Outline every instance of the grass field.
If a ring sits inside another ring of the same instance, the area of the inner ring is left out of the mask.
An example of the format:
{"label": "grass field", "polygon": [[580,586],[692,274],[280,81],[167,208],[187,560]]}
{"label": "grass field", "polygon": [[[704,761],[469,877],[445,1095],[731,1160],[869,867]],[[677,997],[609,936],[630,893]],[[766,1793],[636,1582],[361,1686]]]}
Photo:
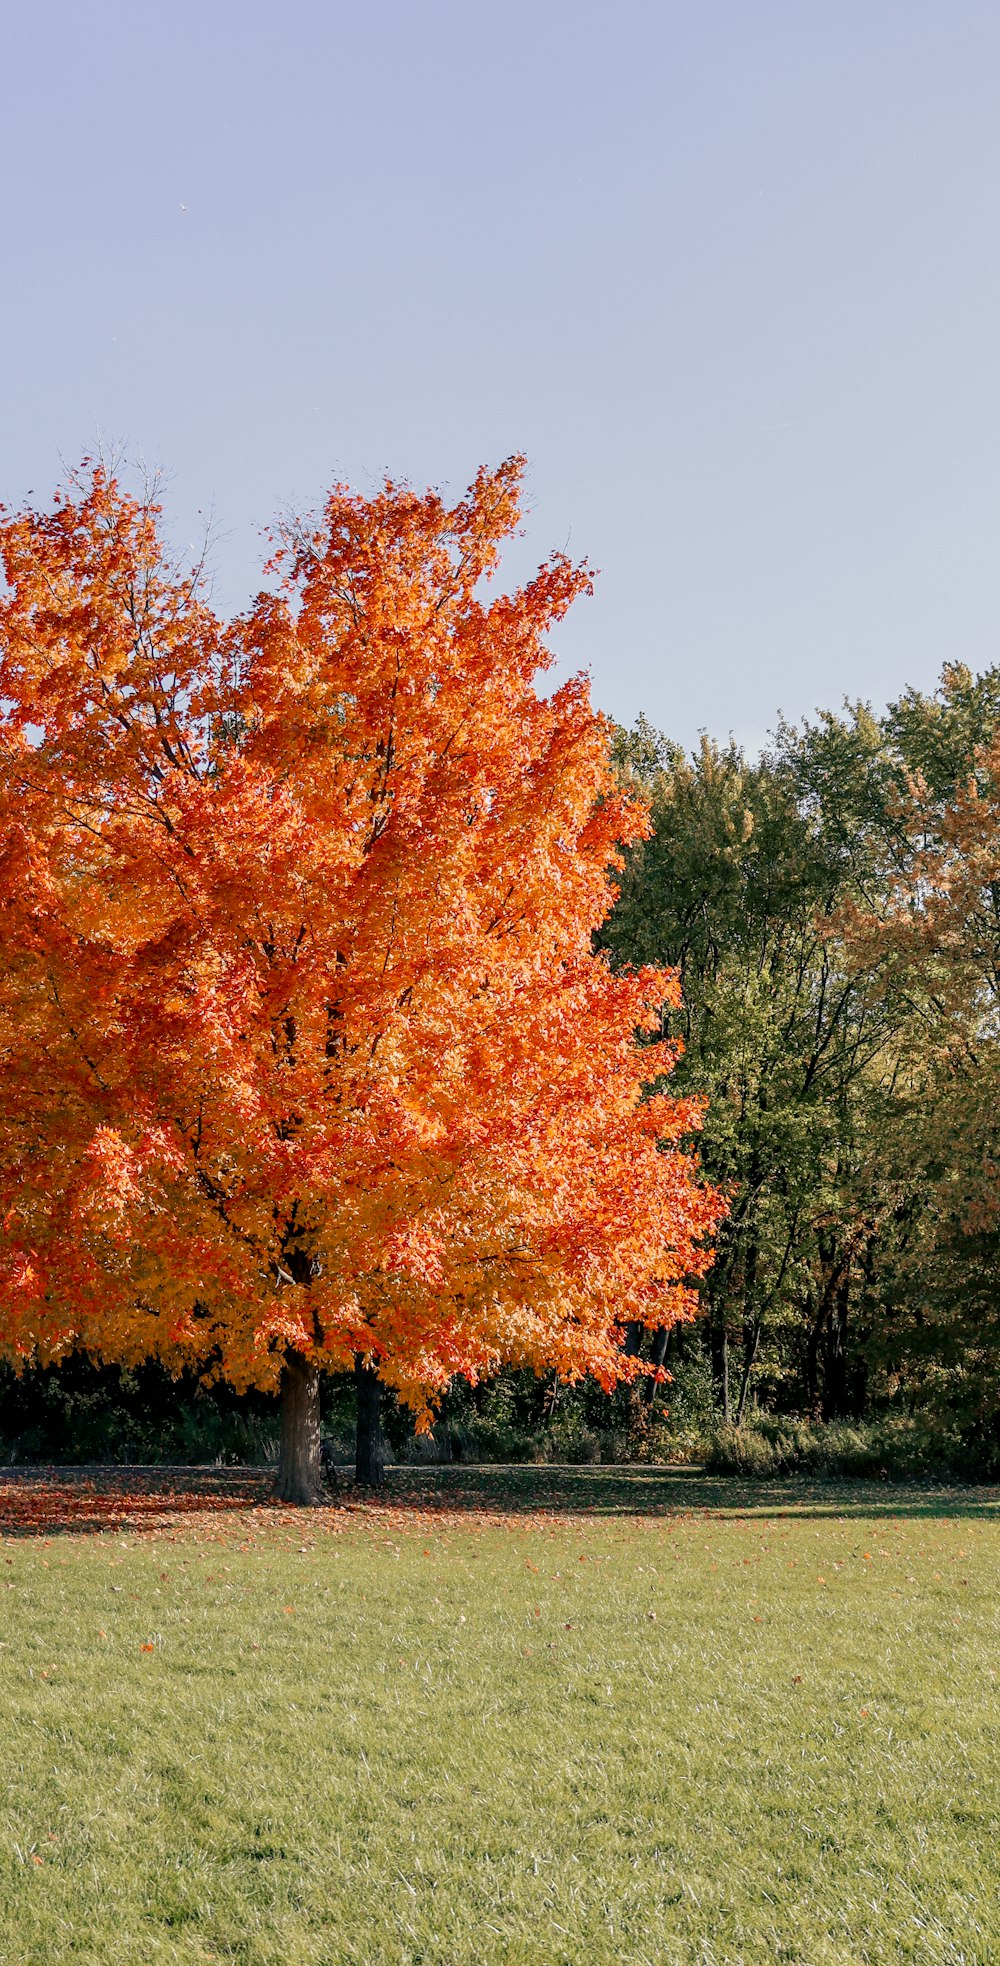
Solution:
{"label": "grass field", "polygon": [[0,1669],[4,1750],[0,1780],[0,1959],[4,1966],[130,1966],[227,1961],[263,1966],[669,1965],[1000,1961],[1000,1499],[996,1492],[778,1485],[750,1490],[683,1471],[550,1469],[397,1471],[383,1503],[298,1513],[265,1505],[259,1477],[122,1477],[112,1485],[42,1475],[0,1480]]}

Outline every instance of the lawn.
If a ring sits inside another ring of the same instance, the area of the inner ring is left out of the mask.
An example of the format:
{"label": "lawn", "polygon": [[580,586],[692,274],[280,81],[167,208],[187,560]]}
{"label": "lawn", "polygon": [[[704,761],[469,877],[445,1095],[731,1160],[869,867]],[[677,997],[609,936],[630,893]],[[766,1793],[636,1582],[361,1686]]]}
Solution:
{"label": "lawn", "polygon": [[916,1961],[981,1966],[1000,1960],[1000,1498],[996,1491],[778,1484],[750,1489],[681,1470],[430,1470],[392,1473],[384,1502],[300,1513],[267,1505],[259,1477],[6,1477],[0,1482],[3,1758],[0,1806],[0,1958],[6,1966],[132,1966],[233,1960],[251,1966],[481,1966],[642,1966]]}

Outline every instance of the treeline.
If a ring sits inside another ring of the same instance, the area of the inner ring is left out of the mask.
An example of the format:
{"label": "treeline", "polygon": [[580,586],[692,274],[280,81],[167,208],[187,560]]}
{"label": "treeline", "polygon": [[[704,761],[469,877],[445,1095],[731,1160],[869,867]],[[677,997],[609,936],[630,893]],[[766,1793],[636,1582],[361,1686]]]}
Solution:
{"label": "treeline", "polygon": [[[600,937],[613,965],[675,965],[682,981],[682,1008],[664,1010],[664,1032],[684,1044],[672,1089],[705,1098],[702,1166],[730,1203],[695,1324],[627,1339],[673,1375],[671,1385],[609,1394],[508,1372],[488,1387],[457,1386],[446,1400],[436,1438],[442,1455],[589,1459],[707,1453],[717,1466],[937,1469],[988,1474],[1000,1469],[1000,668],[978,676],[952,665],[932,695],[910,690],[880,716],[861,704],[778,729],[758,758],[706,738],[692,757],[644,721],[616,736],[616,767],[650,801],[651,835],[628,853],[617,904]],[[158,1367],[94,1377],[83,1362],[0,1388],[0,1449],[9,1458],[237,1458],[267,1453],[275,1432],[269,1401],[173,1385]],[[325,1424],[335,1441],[350,1439],[352,1384],[335,1379],[324,1387]],[[390,1404],[386,1423],[396,1453],[418,1452],[409,1421]]]}
{"label": "treeline", "polygon": [[682,975],[683,1007],[668,1024],[685,1046],[674,1084],[707,1097],[702,1157],[708,1177],[725,1188],[731,1206],[701,1298],[718,1416],[738,1428],[759,1411],[826,1423],[904,1417],[923,1428],[939,1461],[988,1469],[1000,1466],[1000,1141],[997,1062],[1000,1027],[999,669],[978,676],[952,665],[932,696],[909,690],[880,717],[862,704],[778,730],[758,759],[706,739],[691,758],[644,722],[618,736],[618,765],[651,799],[653,834],[632,853],[603,940],[615,963],[673,963]]}

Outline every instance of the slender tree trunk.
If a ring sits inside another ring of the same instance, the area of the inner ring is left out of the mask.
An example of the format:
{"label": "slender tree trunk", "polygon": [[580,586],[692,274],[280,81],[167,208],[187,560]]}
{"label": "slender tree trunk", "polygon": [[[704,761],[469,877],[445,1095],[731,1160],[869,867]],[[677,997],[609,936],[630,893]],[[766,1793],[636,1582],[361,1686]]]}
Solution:
{"label": "slender tree trunk", "polygon": [[[657,1368],[664,1366],[669,1350],[671,1332],[669,1327],[662,1327],[654,1333],[650,1355],[650,1362]],[[657,1382],[648,1377],[644,1385],[644,1399],[646,1404],[651,1404],[656,1394],[660,1389]]]}
{"label": "slender tree trunk", "polygon": [[721,1407],[724,1423],[728,1425],[731,1420],[729,1377],[728,1337],[724,1307],[720,1304],[712,1304],[709,1332],[713,1380],[717,1405]]}
{"label": "slender tree trunk", "polygon": [[813,1292],[809,1289],[804,1300],[804,1316],[808,1320],[804,1361],[804,1388],[806,1409],[811,1419],[820,1418],[819,1363],[821,1342],[828,1308],[826,1296],[821,1292],[818,1302]]}
{"label": "slender tree trunk", "polygon": [[862,1286],[855,1309],[855,1327],[852,1341],[849,1371],[849,1410],[853,1418],[861,1419],[866,1416],[868,1405],[868,1364],[864,1340],[866,1327],[870,1321],[873,1304],[879,1301],[880,1294],[877,1289],[877,1236],[874,1229],[865,1244],[862,1267]]}
{"label": "slender tree trunk", "polygon": [[275,1497],[287,1503],[310,1506],[326,1500],[321,1473],[319,1371],[297,1352],[289,1351],[282,1367],[280,1384],[281,1420],[279,1463],[275,1487]]}
{"label": "slender tree trunk", "polygon": [[838,1283],[834,1305],[828,1322],[823,1405],[823,1417],[827,1420],[844,1418],[848,1411],[848,1332],[851,1282],[850,1265],[848,1261]]}
{"label": "slender tree trunk", "polygon": [[738,1428],[742,1424],[753,1366],[755,1362],[759,1345],[761,1329],[761,1319],[754,1309],[758,1262],[758,1248],[756,1241],[752,1239],[747,1250],[744,1272],[743,1366],[734,1423]]}
{"label": "slender tree trunk", "polygon": [[744,1362],[734,1424],[738,1427],[742,1425],[748,1394],[752,1370],[756,1359],[761,1333],[761,1323],[759,1319],[752,1327],[745,1327],[744,1338]]}
{"label": "slender tree trunk", "polygon": [[356,1464],[355,1477],[358,1484],[373,1488],[380,1488],[384,1480],[384,1455],[379,1413],[380,1401],[380,1383],[377,1371],[366,1365],[359,1356],[355,1364],[357,1395]]}

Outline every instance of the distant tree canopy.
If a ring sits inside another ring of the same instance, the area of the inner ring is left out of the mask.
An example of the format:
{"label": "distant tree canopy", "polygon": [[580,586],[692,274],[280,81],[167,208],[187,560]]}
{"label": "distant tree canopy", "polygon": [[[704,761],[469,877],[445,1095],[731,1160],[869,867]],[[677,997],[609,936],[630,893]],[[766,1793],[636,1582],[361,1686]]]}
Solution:
{"label": "distant tree canopy", "polygon": [[652,836],[629,849],[618,903],[600,938],[616,962],[676,965],[683,999],[665,1025],[686,1044],[676,1083],[709,1098],[703,1147],[706,1170],[731,1199],[716,1262],[702,1289],[720,1411],[738,1422],[751,1399],[826,1418],[862,1414],[881,1402],[932,1403],[946,1420],[1000,1445],[1000,1085],[1000,669],[978,676],[952,665],[932,696],[910,690],[880,717],[860,703],[795,727],[783,723],[759,759],[706,739],[691,759],[643,721],[616,739],[618,773],[652,800]]}

